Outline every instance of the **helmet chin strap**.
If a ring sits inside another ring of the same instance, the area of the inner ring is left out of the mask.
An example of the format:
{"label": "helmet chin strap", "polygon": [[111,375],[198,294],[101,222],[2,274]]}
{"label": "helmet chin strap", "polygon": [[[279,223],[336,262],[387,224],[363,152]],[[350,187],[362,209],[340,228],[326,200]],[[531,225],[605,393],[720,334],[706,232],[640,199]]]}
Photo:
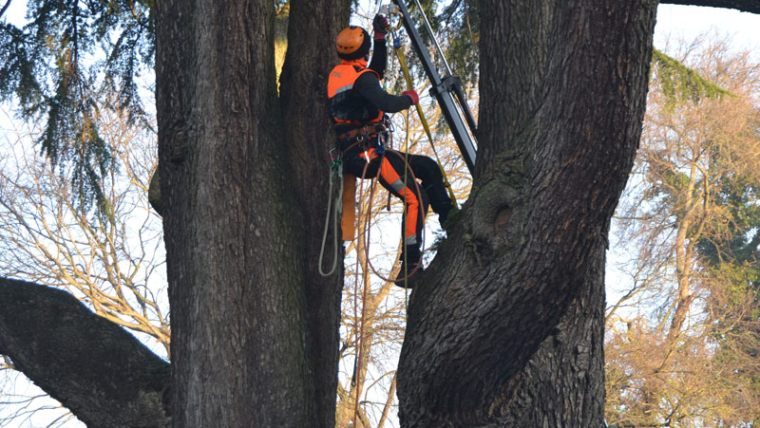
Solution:
{"label": "helmet chin strap", "polygon": [[361,66],[362,68],[366,68],[367,66],[368,60],[368,56],[365,57],[360,59],[346,60],[344,59],[340,61],[344,64],[355,64]]}

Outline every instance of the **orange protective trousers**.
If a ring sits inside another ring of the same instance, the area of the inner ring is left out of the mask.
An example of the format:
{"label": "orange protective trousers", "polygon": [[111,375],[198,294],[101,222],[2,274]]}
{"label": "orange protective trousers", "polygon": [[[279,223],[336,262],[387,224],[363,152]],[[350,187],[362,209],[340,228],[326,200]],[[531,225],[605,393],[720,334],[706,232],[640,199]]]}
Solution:
{"label": "orange protective trousers", "polygon": [[[422,241],[421,235],[429,202],[427,195],[424,189],[437,182],[442,182],[441,173],[436,163],[429,157],[403,153],[387,148],[382,156],[373,148],[345,160],[344,171],[360,178],[370,179],[378,177],[380,184],[391,193],[402,200],[406,206],[402,226],[402,231],[405,245],[420,245]],[[417,180],[422,180],[422,185],[417,184]],[[368,164],[366,158],[370,159]]]}

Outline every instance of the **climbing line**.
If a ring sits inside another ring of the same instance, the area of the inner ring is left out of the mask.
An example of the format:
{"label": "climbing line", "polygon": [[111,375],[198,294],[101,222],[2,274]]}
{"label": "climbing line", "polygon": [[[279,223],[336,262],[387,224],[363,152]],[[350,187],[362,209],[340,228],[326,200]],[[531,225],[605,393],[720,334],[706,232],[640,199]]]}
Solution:
{"label": "climbing line", "polygon": [[[403,183],[408,190],[408,177],[411,169],[408,162],[409,150],[409,136],[410,126],[408,112],[405,123],[406,126],[404,152],[404,162],[405,166]],[[416,272],[423,261],[422,252],[418,261],[411,273],[409,273],[408,262],[408,251],[402,251],[403,256],[402,265],[404,268],[404,272],[399,272],[398,276],[403,275],[404,289],[408,289],[408,278]],[[423,219],[422,223],[423,227],[422,234],[423,232],[422,244],[424,244],[424,227],[427,214],[427,210],[422,200],[416,178],[414,178],[414,174],[411,170],[411,175],[416,186],[417,194],[421,205],[423,205]],[[450,195],[455,206],[456,202],[453,196],[453,192]],[[406,81],[411,90],[411,84],[410,80]],[[420,108],[417,114],[422,117]],[[419,108],[419,103],[417,105]]]}
{"label": "climbing line", "polygon": [[[376,186],[380,176],[383,159],[388,153],[400,157],[404,162],[404,189],[405,195],[404,210],[406,211],[408,204],[405,199],[408,198],[408,176],[411,176],[415,195],[419,201],[420,209],[420,215],[422,215],[422,244],[425,240],[425,230],[424,226],[427,214],[425,209],[421,190],[418,182],[408,162],[408,152],[403,158],[399,152],[391,149],[384,149],[383,153],[379,154],[380,158],[377,175],[371,180],[371,184],[369,190],[368,205],[371,206]],[[422,256],[416,264],[412,271],[402,277],[397,277],[395,280],[385,276],[378,271],[372,263],[369,250],[371,239],[371,222],[372,216],[368,209],[365,219],[365,223],[361,236],[364,243],[365,258],[370,269],[375,275],[384,281],[391,282],[404,281],[406,286],[406,280],[419,270],[422,262]],[[406,228],[402,228],[402,242],[405,235]],[[365,199],[360,195],[360,200]],[[406,257],[406,252],[402,252]],[[409,266],[404,266],[407,270]],[[368,163],[365,168],[370,164]]]}
{"label": "climbing line", "polygon": [[[357,315],[358,306],[360,253],[362,249],[359,241],[357,239],[354,290],[354,327],[357,335],[355,341],[357,347],[352,384],[355,394],[353,426],[358,428],[357,421],[359,410],[359,398],[363,388],[362,375],[361,377],[364,342],[364,328],[366,320],[366,301],[369,285],[369,280],[366,266],[362,266],[362,275],[363,283],[361,321]],[[362,202],[363,187],[370,161],[369,158],[362,171],[359,191],[360,199]],[[359,213],[355,221],[355,227],[360,231],[361,223],[361,218],[363,210],[363,204],[360,202],[358,207]],[[368,211],[363,214],[370,218],[371,206],[371,198],[368,203]],[[369,264],[369,259],[366,255],[363,264]],[[374,186],[376,179],[373,179],[370,188]],[[367,244],[365,240],[361,244],[366,247]]]}
{"label": "climbing line", "polygon": [[[325,225],[319,259],[319,273],[324,277],[332,275],[337,270],[338,260],[338,228],[340,215],[342,211],[340,202],[343,190],[342,169],[342,163],[340,159],[340,154],[333,161],[330,171],[327,214],[326,213]],[[330,226],[330,219],[331,209],[333,213],[333,263],[329,272],[325,273],[323,269],[323,257],[324,257],[328,231]],[[335,180],[339,182],[337,190],[333,196],[334,184]],[[334,207],[332,201],[335,200]]]}
{"label": "climbing line", "polygon": [[[394,150],[387,148],[378,154],[376,149],[373,154],[378,157],[370,160],[364,165],[360,182],[359,195],[360,203],[358,207],[359,215],[356,220],[356,226],[360,236],[356,245],[357,255],[355,269],[354,292],[354,314],[357,348],[357,356],[354,363],[354,371],[352,379],[352,384],[355,388],[356,393],[355,397],[354,426],[358,426],[357,421],[359,409],[359,397],[362,391],[363,385],[361,376],[364,356],[365,325],[367,316],[366,311],[366,301],[370,285],[368,275],[370,271],[384,281],[389,282],[404,280],[406,289],[408,279],[421,268],[422,256],[410,273],[408,265],[404,263],[407,271],[402,278],[398,277],[394,280],[385,276],[379,272],[371,262],[370,251],[372,220],[372,204],[382,168],[383,158],[389,153],[403,159],[405,167],[404,178],[405,187],[404,192],[405,198],[409,197],[408,192],[410,188],[407,184],[409,176],[414,184],[416,196],[419,201],[424,225],[426,214],[420,188],[413,171],[408,162],[408,152],[402,157],[400,153]],[[364,199],[364,182],[367,178],[367,172],[370,162],[378,161],[377,174],[371,178],[365,208]],[[358,305],[360,265],[360,252],[364,252],[361,271],[363,279],[361,319],[358,313]],[[423,225],[421,232],[423,244],[424,242],[425,230]],[[402,242],[406,228],[402,228]],[[405,201],[405,211],[409,205]],[[362,216],[364,224],[362,228]],[[403,274],[399,271],[399,276]]]}
{"label": "climbing line", "polygon": [[[365,231],[362,235],[365,242],[364,248],[368,262],[368,265],[373,273],[382,280],[390,282],[405,281],[405,286],[408,278],[418,271],[422,263],[422,256],[412,270],[402,277],[400,276],[394,280],[381,274],[371,262],[369,255],[369,248],[371,233],[371,216],[367,215],[365,222]],[[422,241],[424,244],[426,234],[424,226],[426,218],[426,213],[424,209],[424,204],[421,195],[421,190],[412,170],[406,162],[405,165],[405,177],[407,172],[412,178],[414,185],[415,192],[420,204],[420,213],[423,217],[421,235],[422,233]],[[400,153],[394,150],[386,149],[386,153],[389,152],[394,155],[398,156],[405,160]],[[375,182],[370,188],[369,202],[371,202],[374,192]],[[406,177],[404,181],[405,189],[405,193],[410,188],[407,184]],[[405,228],[402,229],[402,242],[405,235]],[[404,201],[405,211],[408,205]],[[406,252],[402,251],[406,258]],[[408,271],[409,267],[405,266]]]}

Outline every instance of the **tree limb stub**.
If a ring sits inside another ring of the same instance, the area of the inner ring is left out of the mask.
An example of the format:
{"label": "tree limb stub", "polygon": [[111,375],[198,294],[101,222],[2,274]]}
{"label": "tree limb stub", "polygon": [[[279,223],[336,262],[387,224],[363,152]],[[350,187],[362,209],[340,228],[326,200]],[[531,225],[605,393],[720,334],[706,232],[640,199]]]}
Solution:
{"label": "tree limb stub", "polygon": [[118,326],[94,314],[69,293],[29,282],[0,278],[0,353],[10,357],[18,369],[54,398],[58,400],[90,427],[170,427],[168,396],[169,364],[151,352],[134,337]]}

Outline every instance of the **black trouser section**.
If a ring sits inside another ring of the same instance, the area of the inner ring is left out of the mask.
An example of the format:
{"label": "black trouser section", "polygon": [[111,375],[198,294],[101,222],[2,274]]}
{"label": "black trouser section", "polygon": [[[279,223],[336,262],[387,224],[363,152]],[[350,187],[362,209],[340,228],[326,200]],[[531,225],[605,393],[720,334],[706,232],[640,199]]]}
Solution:
{"label": "black trouser section", "polygon": [[[405,208],[402,224],[402,235],[405,246],[413,245],[418,248],[421,243],[421,236],[424,225],[424,219],[428,204],[424,189],[415,182],[416,173],[414,169],[414,165],[426,165],[423,160],[422,164],[412,158],[424,158],[413,154],[408,157],[410,168],[406,168],[406,163],[402,154],[388,149],[382,157],[374,150],[370,150],[365,154],[370,156],[372,162],[366,163],[364,151],[358,156],[351,157],[344,160],[344,171],[358,177],[369,179],[377,177],[382,186],[404,202]],[[417,170],[427,176],[427,171]]]}

